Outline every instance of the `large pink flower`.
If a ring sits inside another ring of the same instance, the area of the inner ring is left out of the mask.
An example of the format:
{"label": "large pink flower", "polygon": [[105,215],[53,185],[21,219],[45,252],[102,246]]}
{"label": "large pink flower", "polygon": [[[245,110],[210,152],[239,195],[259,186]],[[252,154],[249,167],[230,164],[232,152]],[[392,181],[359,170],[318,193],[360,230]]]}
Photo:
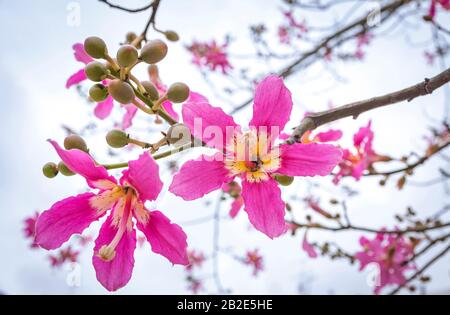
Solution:
{"label": "large pink flower", "polygon": [[414,247],[416,246],[401,235],[378,233],[374,239],[370,240],[365,237],[361,237],[359,241],[361,246],[363,247],[363,250],[355,254],[355,258],[360,262],[360,271],[373,262],[378,266],[378,273],[374,289],[375,294],[379,294],[382,288],[387,285],[392,284],[402,285],[405,281],[404,273],[408,270],[415,268],[413,264],[410,261],[414,254]]}
{"label": "large pink flower", "polygon": [[[289,119],[292,107],[291,95],[280,77],[269,76],[257,86],[253,110],[253,117],[249,124],[251,131],[243,132],[230,116],[224,113],[221,109],[204,102],[194,102],[185,104],[182,111],[184,123],[189,126],[194,136],[201,139],[208,145],[221,151],[213,156],[202,156],[198,159],[186,162],[174,177],[169,190],[176,195],[186,200],[194,200],[222,187],[223,183],[227,183],[237,177],[242,179],[242,195],[246,212],[253,226],[271,238],[281,235],[286,229],[284,218],[285,212],[285,204],[281,198],[281,192],[277,182],[273,177],[276,173],[291,176],[323,176],[329,174],[341,158],[341,150],[332,145],[312,143],[311,144],[275,145],[275,141]],[[197,126],[200,121],[201,127]]]}
{"label": "large pink flower", "polygon": [[136,247],[136,234],[135,225],[146,237],[155,253],[161,254],[174,264],[188,265],[186,236],[182,229],[177,225],[173,223],[159,211],[150,211],[146,209],[145,202],[155,200],[160,192],[163,184],[160,179],[158,166],[148,153],[143,153],[138,159],[129,162],[129,168],[123,172],[122,176],[118,183],[114,177],[110,176],[105,168],[96,164],[90,155],[77,149],[64,150],[55,141],[50,141],[60,157],[70,170],[84,177],[91,189],[97,189],[98,193],[88,192],[61,200],[39,216],[36,226],[36,243],[47,250],[57,249],[73,235],[81,233],[93,222],[98,220],[111,210],[108,217],[101,227],[94,249],[93,264],[96,271],[98,281],[108,290],[113,291],[125,286],[131,278],[134,262],[134,251]]}

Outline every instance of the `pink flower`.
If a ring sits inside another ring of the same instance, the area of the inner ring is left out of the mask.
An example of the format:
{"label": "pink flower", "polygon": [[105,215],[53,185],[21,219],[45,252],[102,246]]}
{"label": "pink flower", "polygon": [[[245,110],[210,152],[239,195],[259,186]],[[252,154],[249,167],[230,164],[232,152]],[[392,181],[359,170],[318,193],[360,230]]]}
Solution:
{"label": "pink flower", "polygon": [[371,168],[373,163],[381,161],[389,161],[390,157],[379,155],[373,150],[372,145],[374,134],[371,128],[371,120],[366,127],[361,127],[358,132],[353,136],[354,150],[353,152],[347,149],[343,150],[343,158],[339,165],[339,170],[333,180],[336,185],[343,176],[351,176],[358,180],[361,178],[365,170]]}
{"label": "pink flower", "polygon": [[193,54],[193,58],[192,62],[200,67],[208,67],[212,71],[216,71],[216,69],[220,68],[223,74],[227,74],[228,70],[233,68],[229,62],[228,57],[226,50],[228,43],[225,43],[221,45],[218,45],[215,40],[214,40],[209,43],[205,42],[199,42],[195,41],[189,46],[186,48]]}
{"label": "pink flower", "polygon": [[[72,47],[74,51],[74,56],[76,60],[85,64],[85,65],[94,60],[88,55],[84,49],[84,48],[83,44],[79,43],[75,43]],[[83,67],[75,73],[69,77],[69,78],[66,83],[66,88],[69,88],[74,85],[78,84],[87,79],[85,72]]]}
{"label": "pink flower", "polygon": [[304,20],[302,22],[298,22],[295,18],[292,11],[283,11],[282,13],[286,19],[287,23],[286,25],[282,25],[278,27],[278,36],[281,43],[285,44],[289,44],[291,41],[291,36],[296,36],[294,37],[300,38],[309,31]]}
{"label": "pink flower", "polygon": [[431,0],[430,5],[428,12],[428,17],[433,21],[436,15],[437,7],[438,3],[444,10],[450,10],[450,0]]}
{"label": "pink flower", "polygon": [[103,166],[97,165],[90,155],[77,149],[67,150],[62,149],[55,141],[50,141],[60,157],[70,170],[84,177],[90,188],[97,189],[98,193],[88,192],[61,200],[39,216],[36,226],[36,243],[43,248],[49,250],[58,248],[74,234],[81,234],[91,223],[100,219],[110,210],[109,215],[101,228],[94,247],[93,264],[96,271],[98,281],[108,290],[113,291],[125,286],[131,278],[134,262],[134,252],[136,245],[136,230],[134,224],[144,234],[152,247],[152,251],[165,257],[174,264],[188,265],[186,236],[182,229],[177,225],[173,223],[159,211],[149,211],[145,206],[145,202],[155,200],[162,189],[163,184],[160,179],[158,165],[147,152],[142,154],[137,160],[129,161],[129,168],[123,171],[122,176],[118,182],[111,176]]}
{"label": "pink flower", "polygon": [[228,194],[234,199],[231,205],[231,210],[230,208],[229,214],[231,218],[235,218],[241,209],[244,204],[244,202],[243,198],[241,194],[242,188],[237,182],[233,181],[228,183],[224,183],[222,186],[222,190],[226,193]]}
{"label": "pink flower", "polygon": [[315,250],[313,245],[310,244],[307,239],[307,231],[305,231],[304,238],[302,244],[302,249],[307,253],[310,258],[316,258],[317,256],[317,254]]}
{"label": "pink flower", "polygon": [[185,104],[182,111],[184,123],[190,128],[193,135],[202,140],[208,145],[220,151],[213,156],[202,155],[199,159],[186,162],[174,177],[169,189],[174,194],[186,200],[195,200],[210,192],[221,188],[224,183],[228,183],[237,177],[241,179],[244,208],[253,226],[271,238],[279,236],[287,230],[284,219],[285,211],[285,204],[281,198],[281,191],[273,175],[277,173],[289,176],[324,176],[330,173],[340,160],[342,153],[337,147],[326,144],[289,144],[274,145],[280,130],[283,130],[289,119],[292,107],[291,95],[281,78],[270,75],[257,86],[253,108],[253,117],[249,124],[250,130],[243,133],[231,116],[225,114],[221,108],[214,107],[205,102],[194,102]]}
{"label": "pink flower", "polygon": [[188,256],[189,264],[185,266],[185,269],[188,271],[193,271],[191,270],[195,267],[201,267],[206,258],[202,252],[198,252],[194,250],[190,250],[189,252],[188,250]]}
{"label": "pink flower", "polygon": [[60,249],[57,255],[53,255],[53,254],[49,256],[50,262],[52,267],[59,267],[63,265],[64,263],[69,262],[77,262],[78,260],[79,251],[74,251],[71,246],[69,246],[65,249]]}
{"label": "pink flower", "polygon": [[374,239],[370,240],[365,237],[361,237],[359,241],[361,246],[363,247],[363,250],[355,254],[355,258],[360,262],[360,270],[363,270],[369,263],[375,263],[378,267],[379,274],[376,280],[377,282],[374,291],[378,295],[382,288],[390,284],[402,285],[405,281],[404,273],[408,270],[416,268],[408,261],[413,257],[415,244],[408,241],[401,235],[378,233]]}
{"label": "pink flower", "polygon": [[247,265],[253,267],[253,276],[257,276],[259,272],[263,270],[263,257],[258,253],[258,249],[256,249],[252,251],[247,251],[246,256],[243,262]]}
{"label": "pink flower", "polygon": [[25,238],[29,239],[32,241],[30,245],[31,248],[37,248],[38,246],[35,242],[35,227],[37,219],[38,219],[39,213],[36,211],[34,215],[27,217],[24,221],[25,226],[23,230],[24,232]]}
{"label": "pink flower", "polygon": [[191,276],[193,275],[189,275],[186,279],[188,283],[188,290],[189,290],[194,294],[198,294],[199,291],[203,289],[203,283],[198,279]]}

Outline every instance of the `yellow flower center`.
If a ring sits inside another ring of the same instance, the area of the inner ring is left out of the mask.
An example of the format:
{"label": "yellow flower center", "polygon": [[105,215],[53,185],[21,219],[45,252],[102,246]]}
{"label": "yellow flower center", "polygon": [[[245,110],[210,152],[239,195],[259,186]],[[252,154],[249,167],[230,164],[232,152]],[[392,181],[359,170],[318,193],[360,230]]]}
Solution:
{"label": "yellow flower center", "polygon": [[225,166],[229,171],[232,176],[240,175],[248,181],[251,182],[259,182],[268,180],[271,173],[279,169],[281,163],[279,147],[272,147],[271,142],[267,133],[254,130],[252,130],[245,133],[237,133],[234,137],[232,142],[226,148],[227,152],[225,159]]}

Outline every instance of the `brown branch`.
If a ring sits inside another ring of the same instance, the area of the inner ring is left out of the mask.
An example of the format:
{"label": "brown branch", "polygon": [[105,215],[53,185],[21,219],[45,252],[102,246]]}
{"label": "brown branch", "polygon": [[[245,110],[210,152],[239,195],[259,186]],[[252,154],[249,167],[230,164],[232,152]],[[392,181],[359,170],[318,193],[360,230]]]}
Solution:
{"label": "brown branch", "polygon": [[113,4],[107,0],[98,0],[101,2],[106,4],[111,8],[117,9],[120,10],[131,13],[137,13],[142,12],[152,7],[153,6],[153,2],[152,2],[149,4],[140,8],[134,9],[127,8],[122,6]]}
{"label": "brown branch", "polygon": [[286,142],[291,144],[296,142],[300,142],[303,135],[306,131],[314,129],[324,124],[347,117],[352,117],[356,119],[361,113],[380,107],[389,105],[404,101],[410,101],[417,97],[429,94],[450,81],[450,68],[430,79],[426,79],[422,82],[402,90],[365,100],[352,103],[324,111],[310,114],[303,119],[299,126],[297,126],[288,141]]}
{"label": "brown branch", "polygon": [[420,275],[433,264],[438,260],[444,256],[450,249],[450,245],[448,245],[445,249],[435,256],[429,261],[421,268],[405,281],[403,284],[399,286],[388,294],[389,295],[394,295],[397,293],[409,283]]}
{"label": "brown branch", "polygon": [[449,141],[438,147],[433,152],[433,153],[422,157],[414,163],[413,163],[401,168],[389,171],[383,172],[371,171],[370,173],[364,174],[362,175],[365,176],[377,176],[381,175],[384,176],[388,176],[399,173],[411,171],[424,163],[433,156],[437,154],[439,152],[450,146],[450,141]]}
{"label": "brown branch", "polygon": [[445,223],[431,226],[415,227],[408,228],[401,230],[402,229],[394,230],[379,230],[365,227],[357,226],[350,224],[342,225],[338,227],[334,227],[326,226],[319,224],[310,223],[308,224],[304,224],[293,221],[287,221],[287,223],[291,224],[298,228],[307,228],[323,230],[334,232],[353,230],[356,231],[360,231],[372,233],[395,234],[417,233],[449,227],[450,226],[450,222]]}
{"label": "brown branch", "polygon": [[[307,62],[312,57],[318,54],[323,49],[334,48],[355,37],[368,31],[371,27],[367,25],[367,19],[370,14],[369,13],[352,23],[340,29],[322,40],[317,46],[306,52],[298,59],[277,73],[280,77],[286,78],[292,74],[301,65]],[[381,23],[387,20],[402,6],[411,2],[411,0],[396,0],[380,8],[380,14],[386,14],[381,19],[380,23]],[[233,109],[229,114],[234,114],[244,108],[252,102],[253,98],[252,98]],[[361,31],[351,35],[346,35],[353,30],[361,26]],[[338,40],[334,45],[330,45],[334,40]]]}

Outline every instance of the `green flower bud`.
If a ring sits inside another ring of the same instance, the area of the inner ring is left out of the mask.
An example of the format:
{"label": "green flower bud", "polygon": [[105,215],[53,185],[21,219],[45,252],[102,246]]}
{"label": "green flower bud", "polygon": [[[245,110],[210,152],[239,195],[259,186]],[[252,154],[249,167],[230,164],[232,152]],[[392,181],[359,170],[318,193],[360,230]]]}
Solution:
{"label": "green flower bud", "polygon": [[151,40],[147,42],[141,50],[141,52],[140,59],[149,64],[154,64],[162,60],[167,54],[168,48],[166,44],[162,41],[158,39],[156,40]]}
{"label": "green flower bud", "polygon": [[76,174],[73,172],[61,161],[60,163],[59,161],[58,168],[59,172],[65,176],[71,176]]}
{"label": "green flower bud", "polygon": [[186,144],[190,142],[191,140],[191,133],[189,128],[184,124],[180,123],[175,123],[177,124],[172,125],[169,129],[166,136],[166,139],[169,144],[176,144],[176,146],[181,146]]}
{"label": "green flower bud", "polygon": [[277,182],[281,185],[284,186],[288,186],[292,184],[294,180],[294,177],[285,175],[277,174],[274,177]]}
{"label": "green flower bud", "polygon": [[145,88],[146,92],[149,96],[152,101],[155,101],[159,99],[159,93],[157,89],[153,83],[149,81],[143,81],[139,83]]}
{"label": "green flower bud", "polygon": [[82,150],[80,151],[88,152],[88,148],[86,143],[84,139],[78,135],[74,134],[71,134],[64,139],[64,146],[66,150],[77,149]]}
{"label": "green flower bud", "polygon": [[93,36],[87,38],[84,43],[84,47],[86,51],[91,57],[96,58],[105,58],[108,52],[107,48],[105,43],[101,38]]}
{"label": "green flower bud", "polygon": [[86,65],[85,70],[86,75],[90,80],[95,82],[99,82],[105,79],[109,73],[108,70],[105,65],[97,61],[93,61]]}
{"label": "green flower bud", "polygon": [[165,37],[170,41],[175,42],[179,40],[179,36],[176,32],[172,31],[167,31],[165,32],[164,33]]}
{"label": "green flower bud", "polygon": [[109,82],[108,87],[108,91],[111,96],[118,102],[122,104],[127,104],[131,103],[134,99],[135,95],[134,91],[132,87],[129,83],[122,81],[118,79],[116,79]]}
{"label": "green flower bud", "polygon": [[138,52],[136,48],[134,46],[130,45],[122,45],[117,52],[117,60],[119,64],[123,67],[129,67],[135,64],[138,59]]}
{"label": "green flower bud", "polygon": [[175,103],[180,103],[186,101],[189,96],[189,88],[186,84],[179,82],[172,84],[169,88],[167,92],[167,96],[169,100]]}
{"label": "green flower bud", "polygon": [[124,131],[117,129],[107,132],[109,133],[106,136],[106,140],[109,146],[110,146],[114,148],[121,148],[125,146],[129,143],[129,137]]}
{"label": "green flower bud", "polygon": [[100,102],[106,99],[108,95],[108,90],[103,84],[99,83],[94,85],[89,89],[89,96],[96,102]]}
{"label": "green flower bud", "polygon": [[58,172],[58,168],[56,164],[52,162],[48,162],[43,166],[42,171],[45,177],[46,176],[48,178],[52,178],[56,177],[59,171]]}
{"label": "green flower bud", "polygon": [[137,38],[137,37],[136,33],[132,32],[128,32],[126,35],[126,41],[127,43],[131,43],[133,40]]}

